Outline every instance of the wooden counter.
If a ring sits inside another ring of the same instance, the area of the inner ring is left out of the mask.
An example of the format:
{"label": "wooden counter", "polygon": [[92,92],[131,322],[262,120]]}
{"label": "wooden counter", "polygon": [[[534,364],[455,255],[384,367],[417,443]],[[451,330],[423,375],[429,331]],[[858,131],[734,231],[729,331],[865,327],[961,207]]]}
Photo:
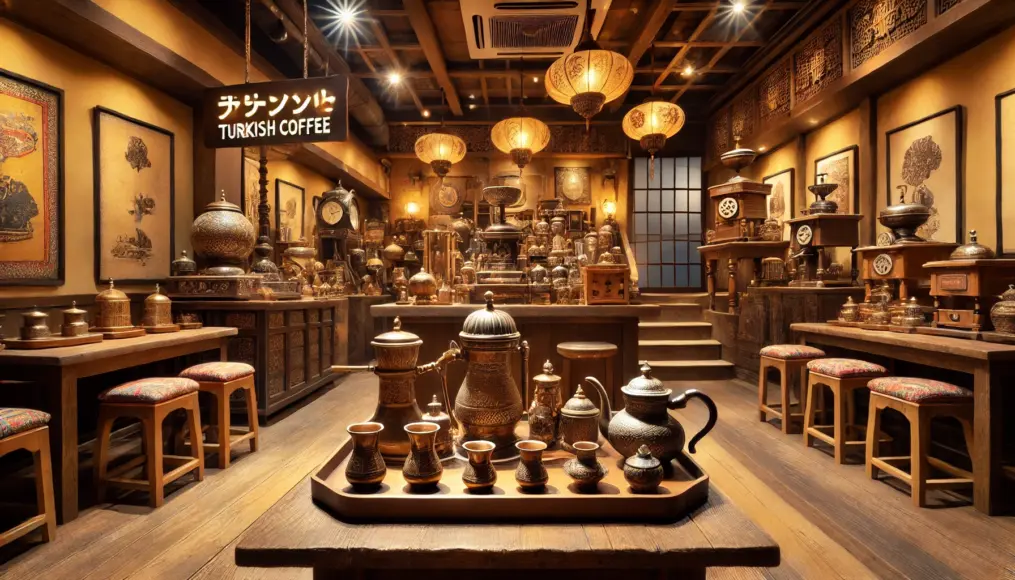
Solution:
{"label": "wooden counter", "polygon": [[[1002,453],[1005,436],[1005,411],[1011,408],[1011,390],[1015,389],[1015,346],[990,343],[981,341],[916,334],[905,334],[886,331],[874,331],[823,324],[795,324],[791,327],[801,343],[830,346],[972,375],[972,387],[974,399],[974,447],[971,451],[974,480],[973,496],[976,509],[994,515],[1011,509],[1012,494],[1003,491],[1012,487],[1012,481],[1006,481],[1002,466]],[[1010,425],[1007,430],[1009,440],[1013,430]],[[1010,403],[1003,404],[1005,397]]]}
{"label": "wooden counter", "polygon": [[199,314],[206,325],[226,326],[238,329],[238,335],[228,340],[228,360],[246,362],[256,368],[255,381],[259,417],[266,417],[323,386],[333,383],[340,376],[329,369],[334,364],[346,364],[348,339],[348,301],[345,297],[325,300],[243,301],[173,301],[174,312],[191,312]]}
{"label": "wooden counter", "polygon": [[[638,375],[638,320],[642,315],[651,317],[660,307],[654,305],[496,305],[497,309],[510,314],[514,318],[522,339],[528,341],[530,348],[529,378],[541,373],[543,362],[550,360],[558,376],[563,368],[561,356],[556,353],[556,344],[568,341],[600,341],[616,344],[619,348],[618,359],[614,365],[613,400],[619,400],[619,388]],[[449,341],[457,339],[465,319],[471,312],[486,307],[482,304],[414,306],[393,304],[374,305],[370,311],[375,318],[384,319],[384,329],[390,329],[394,317],[400,317],[403,329],[416,334],[424,341],[419,358],[420,364],[432,361],[448,348]],[[568,398],[583,377],[590,375],[603,379],[605,371],[603,361],[573,361],[571,384],[561,387]],[[431,395],[439,393],[439,378],[431,372],[417,379],[417,396],[421,403],[429,402]],[[449,370],[448,378],[453,398],[464,377],[465,364],[453,364]],[[521,385],[520,365],[515,365],[515,380]]]}

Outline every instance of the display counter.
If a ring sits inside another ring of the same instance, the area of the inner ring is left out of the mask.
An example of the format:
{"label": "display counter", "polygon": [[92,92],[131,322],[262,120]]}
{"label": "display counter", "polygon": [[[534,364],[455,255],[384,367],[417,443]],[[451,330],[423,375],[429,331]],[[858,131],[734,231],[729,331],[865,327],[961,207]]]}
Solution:
{"label": "display counter", "polygon": [[[548,359],[556,369],[563,369],[561,356],[557,354],[556,344],[569,341],[598,341],[614,343],[619,347],[618,360],[614,363],[613,391],[614,399],[619,400],[619,387],[638,374],[638,323],[640,317],[652,317],[659,307],[655,305],[499,305],[495,308],[511,315],[515,320],[522,339],[528,342],[530,350],[529,378],[539,373],[543,363]],[[424,341],[419,356],[419,364],[434,360],[447,349],[450,341],[457,340],[464,320],[471,312],[485,307],[481,304],[415,306],[392,304],[372,305],[371,313],[375,319],[383,319],[383,327],[390,330],[394,317],[400,317],[404,330],[417,334]],[[574,361],[570,384],[563,387],[567,399],[582,378],[590,374],[602,379],[605,371],[602,361]],[[440,390],[439,376],[432,373],[418,377],[416,384],[417,398],[424,403]],[[464,364],[452,364],[447,375],[453,397],[464,377]],[[520,363],[513,366],[517,383],[521,385]]]}
{"label": "display counter", "polygon": [[348,325],[349,331],[348,354],[348,360],[350,364],[365,364],[374,358],[373,349],[370,344],[374,337],[384,331],[381,325],[381,320],[372,318],[370,311],[371,306],[395,301],[390,295],[373,296],[361,295],[351,295],[346,297],[348,301]]}
{"label": "display counter", "polygon": [[177,301],[173,303],[174,312],[198,313],[205,325],[232,327],[238,329],[238,334],[230,338],[228,344],[228,360],[248,363],[256,368],[255,381],[259,417],[266,417],[323,386],[333,383],[339,375],[330,370],[332,364],[347,364],[348,327],[348,301],[345,297],[322,300],[257,301]]}

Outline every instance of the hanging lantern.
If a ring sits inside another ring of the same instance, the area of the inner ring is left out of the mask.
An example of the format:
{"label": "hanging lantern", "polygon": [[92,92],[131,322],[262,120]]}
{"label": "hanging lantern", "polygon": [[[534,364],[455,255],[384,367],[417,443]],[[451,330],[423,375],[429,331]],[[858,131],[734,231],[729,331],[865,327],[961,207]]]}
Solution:
{"label": "hanging lantern", "polygon": [[450,134],[435,132],[420,136],[415,143],[415,154],[422,161],[429,164],[435,173],[443,180],[453,164],[462,160],[466,153],[466,143],[460,138]]}
{"label": "hanging lantern", "polygon": [[625,115],[622,124],[623,131],[630,138],[639,141],[642,149],[650,153],[650,181],[654,180],[654,154],[664,147],[666,139],[674,135],[683,127],[686,118],[683,109],[674,103],[658,100],[651,100],[636,106]]}
{"label": "hanging lantern", "polygon": [[545,85],[547,93],[556,102],[569,105],[581,116],[586,119],[586,129],[590,119],[602,109],[603,105],[624,95],[633,82],[634,70],[629,60],[623,54],[603,49],[591,38],[590,32],[586,30],[585,40],[580,43],[571,54],[560,57],[551,64],[545,75]]}
{"label": "hanging lantern", "polygon": [[495,147],[502,152],[510,154],[514,162],[520,170],[530,162],[532,155],[541,151],[548,145],[550,137],[550,131],[548,126],[540,120],[529,117],[512,117],[499,122],[491,129],[491,139]]}

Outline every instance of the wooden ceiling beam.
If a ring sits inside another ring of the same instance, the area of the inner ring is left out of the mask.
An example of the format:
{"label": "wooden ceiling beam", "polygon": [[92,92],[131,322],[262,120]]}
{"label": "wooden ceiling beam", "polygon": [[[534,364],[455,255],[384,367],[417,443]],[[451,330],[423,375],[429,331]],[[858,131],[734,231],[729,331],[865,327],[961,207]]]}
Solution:
{"label": "wooden ceiling beam", "polygon": [[[643,22],[627,55],[632,67],[637,68],[639,61],[655,40],[658,33],[666,21],[676,4],[675,0],[659,0]],[[626,91],[611,104],[610,110],[615,112],[621,108],[629,91]]]}
{"label": "wooden ceiling beam", "polygon": [[462,107],[455,87],[448,73],[446,62],[431,19],[423,0],[404,0],[403,5],[425,56],[439,84],[444,91],[450,109],[454,115],[459,116],[463,114]]}
{"label": "wooden ceiling beam", "polygon": [[668,64],[666,68],[659,76],[653,84],[654,87],[660,87],[664,81],[685,58],[691,47],[693,42],[697,40],[712,24],[717,14],[721,4],[721,0],[717,0],[711,9],[698,24],[687,40],[687,43],[681,47]]}
{"label": "wooden ceiling beam", "polygon": [[[487,82],[485,75],[480,78],[480,84],[482,97],[485,105],[489,106],[489,98]],[[478,63],[481,72],[486,72],[481,70],[484,69],[484,60],[479,60]]]}
{"label": "wooden ceiling beam", "polygon": [[739,41],[735,42],[717,41],[708,41],[694,40],[692,41],[658,41],[652,45],[657,48],[715,48],[724,47],[730,45],[735,48],[739,47],[748,48],[754,48],[766,46],[764,41]]}
{"label": "wooden ceiling beam", "polygon": [[[379,21],[375,18],[369,18],[372,31],[379,44],[386,49],[385,54],[399,72],[405,69],[400,60],[397,54],[391,47],[388,41],[387,35]],[[420,113],[422,114],[425,109],[419,97],[413,88],[410,83],[402,82],[400,87],[405,89],[411,97]]]}

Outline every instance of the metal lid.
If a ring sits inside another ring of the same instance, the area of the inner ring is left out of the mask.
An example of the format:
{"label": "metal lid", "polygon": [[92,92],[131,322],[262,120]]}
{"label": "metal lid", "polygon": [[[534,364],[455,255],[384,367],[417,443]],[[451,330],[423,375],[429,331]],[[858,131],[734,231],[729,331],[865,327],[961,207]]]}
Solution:
{"label": "metal lid", "polygon": [[1015,301],[1015,284],[1009,284],[1009,288],[999,298],[1004,301]]}
{"label": "metal lid", "polygon": [[160,294],[160,287],[158,283],[156,285],[154,293],[145,298],[145,305],[159,303],[171,303],[171,300],[167,296]]}
{"label": "metal lid", "polygon": [[988,247],[978,244],[977,233],[975,229],[969,232],[970,238],[969,242],[956,248],[950,255],[950,259],[991,259],[995,257],[994,251]]}
{"label": "metal lid", "polygon": [[70,308],[63,311],[62,310],[62,314],[72,316],[77,316],[87,314],[84,310],[77,308],[76,301],[72,301],[72,304]]}
{"label": "metal lid", "polygon": [[443,413],[443,408],[442,404],[438,401],[437,395],[433,395],[431,402],[427,404],[427,412],[426,416],[431,417],[444,418],[441,416],[448,416]]}
{"label": "metal lid", "polygon": [[570,416],[596,416],[601,412],[585,395],[581,387],[579,385],[573,397],[567,401],[561,409],[562,414]]}
{"label": "metal lid", "polygon": [[636,454],[626,459],[625,464],[634,468],[643,469],[653,469],[660,466],[661,462],[652,455],[649,448],[645,445],[641,445]]}
{"label": "metal lid", "polygon": [[494,294],[488,291],[483,295],[487,305],[484,309],[473,311],[465,320],[460,335],[463,339],[476,340],[501,340],[512,339],[520,337],[515,321],[511,315],[503,311],[495,310],[493,302]]}
{"label": "metal lid", "polygon": [[242,213],[242,211],[240,207],[226,200],[226,195],[224,190],[220,190],[220,199],[208,204],[205,208],[205,212],[214,211],[224,211]]}
{"label": "metal lid", "polygon": [[540,386],[553,387],[559,384],[561,380],[561,377],[553,374],[553,367],[550,361],[548,359],[543,366],[543,373],[535,376],[532,380],[538,387]]}
{"label": "metal lid", "polygon": [[401,330],[401,322],[400,317],[396,317],[393,324],[393,330],[381,334],[375,337],[373,341],[374,344],[393,345],[405,344],[422,343],[421,339],[415,334]]}
{"label": "metal lid", "polygon": [[30,326],[28,320],[34,321],[34,323],[43,323],[48,318],[48,314],[41,311],[36,307],[33,306],[33,310],[26,312],[22,313],[22,317],[25,321],[25,326]]}
{"label": "metal lid", "polygon": [[180,257],[173,261],[173,266],[179,270],[187,271],[191,271],[196,268],[196,262],[189,257],[186,250],[181,250],[181,254]]}
{"label": "metal lid", "polygon": [[640,368],[641,376],[633,378],[626,386],[621,387],[622,392],[626,394],[643,395],[667,394],[671,391],[665,387],[662,381],[651,376],[652,369],[647,361],[642,361]]}
{"label": "metal lid", "polygon": [[99,293],[96,297],[96,302],[112,302],[129,301],[127,295],[114,287],[114,281],[110,279],[109,284],[109,288]]}

